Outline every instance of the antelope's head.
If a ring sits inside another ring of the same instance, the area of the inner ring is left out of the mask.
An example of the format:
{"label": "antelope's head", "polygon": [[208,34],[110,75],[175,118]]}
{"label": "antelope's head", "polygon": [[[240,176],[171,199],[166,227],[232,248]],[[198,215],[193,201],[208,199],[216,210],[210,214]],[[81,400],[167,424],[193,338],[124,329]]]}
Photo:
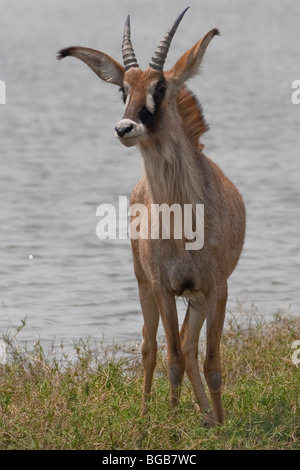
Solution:
{"label": "antelope's head", "polygon": [[196,74],[206,49],[213,36],[219,33],[217,29],[211,30],[179,59],[171,70],[163,72],[164,65],[173,37],[188,7],[179,16],[163,37],[152,58],[147,68],[143,71],[139,68],[131,41],[130,28],[130,17],[128,16],[126,21],[122,45],[123,65],[104,53],[93,49],[82,47],[71,47],[60,50],[56,58],[61,59],[67,56],[74,56],[86,63],[100,78],[107,82],[119,86],[122,93],[125,109],[124,117],[115,125],[115,134],[125,146],[130,147],[148,139],[159,130],[161,121],[167,115],[166,110],[171,108],[181,88],[186,80]]}

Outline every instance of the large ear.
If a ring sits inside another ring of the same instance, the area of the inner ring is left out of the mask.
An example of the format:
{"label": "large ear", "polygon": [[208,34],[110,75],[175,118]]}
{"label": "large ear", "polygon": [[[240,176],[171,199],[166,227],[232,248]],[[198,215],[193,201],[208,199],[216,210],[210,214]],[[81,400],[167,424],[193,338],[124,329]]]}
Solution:
{"label": "large ear", "polygon": [[168,73],[169,77],[174,79],[177,86],[181,87],[186,80],[190,78],[197,73],[203,57],[207,47],[213,37],[220,34],[216,28],[207,33],[207,34],[181,57],[176,63],[172,69]]}
{"label": "large ear", "polygon": [[109,56],[99,51],[93,49],[82,47],[70,47],[60,50],[58,53],[56,58],[60,60],[67,56],[72,56],[76,57],[86,63],[100,78],[109,83],[115,84],[121,87],[123,86],[123,79],[125,71],[125,68],[120,64]]}

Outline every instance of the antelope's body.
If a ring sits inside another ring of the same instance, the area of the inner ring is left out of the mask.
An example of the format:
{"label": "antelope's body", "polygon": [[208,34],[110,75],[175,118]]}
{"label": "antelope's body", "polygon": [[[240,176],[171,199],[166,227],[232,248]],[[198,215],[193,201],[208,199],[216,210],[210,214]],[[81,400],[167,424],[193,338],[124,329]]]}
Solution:
{"label": "antelope's body", "polygon": [[[227,298],[227,280],[237,264],[243,246],[245,229],[245,210],[241,195],[233,184],[212,161],[203,154],[199,138],[207,129],[200,104],[183,83],[197,72],[207,46],[217,30],[212,30],[182,56],[170,71],[164,73],[163,66],[171,41],[186,10],[178,18],[163,38],[148,67],[144,72],[138,66],[131,43],[129,17],[126,23],[123,41],[123,66],[105,54],[88,48],[76,47],[61,50],[59,58],[72,55],[84,61],[103,79],[122,88],[125,107],[124,118],[115,126],[116,134],[125,146],[139,145],[144,165],[144,175],[132,192],[131,205],[142,204],[147,207],[147,221],[150,234],[151,218],[151,207],[155,204],[179,205],[192,204],[193,209],[197,204],[204,204],[204,244],[200,250],[187,250],[184,237],[178,240],[171,231],[170,239],[137,238],[132,240],[133,259],[144,320],[142,354],[144,367],[143,412],[147,410],[157,350],[156,336],[160,316],[166,333],[168,356],[168,370],[171,392],[171,406],[177,405],[184,371],[188,374],[194,389],[197,401],[205,416],[204,421],[207,426],[223,422],[223,412],[221,400],[221,369],[219,349]],[[207,349],[204,370],[213,405],[212,410],[202,383],[198,365],[198,345],[200,330],[205,319],[207,320]],[[189,299],[186,315],[180,332],[175,299],[178,295]],[[193,211],[193,222],[195,227],[195,211]]]}

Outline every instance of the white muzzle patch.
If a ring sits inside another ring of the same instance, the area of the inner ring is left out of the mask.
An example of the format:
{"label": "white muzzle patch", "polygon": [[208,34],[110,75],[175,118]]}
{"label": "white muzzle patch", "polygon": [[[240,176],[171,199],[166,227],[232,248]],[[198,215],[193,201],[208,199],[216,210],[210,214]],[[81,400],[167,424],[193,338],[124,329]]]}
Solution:
{"label": "white muzzle patch", "polygon": [[119,121],[115,127],[115,136],[120,139],[120,140],[124,145],[129,147],[135,145],[142,136],[146,133],[146,129],[144,124],[136,122],[130,119],[123,119]]}

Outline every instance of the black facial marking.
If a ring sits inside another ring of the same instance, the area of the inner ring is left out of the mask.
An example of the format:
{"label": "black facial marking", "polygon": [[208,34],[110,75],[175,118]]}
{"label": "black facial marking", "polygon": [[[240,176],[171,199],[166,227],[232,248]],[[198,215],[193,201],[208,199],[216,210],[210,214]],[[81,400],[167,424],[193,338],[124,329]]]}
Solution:
{"label": "black facial marking", "polygon": [[156,125],[159,119],[159,113],[162,102],[164,98],[167,87],[166,85],[166,81],[163,74],[157,83],[154,91],[153,98],[155,106],[154,114],[150,112],[144,104],[139,114],[139,118],[144,125],[149,128],[155,128]]}
{"label": "black facial marking", "polygon": [[154,114],[153,114],[148,110],[146,106],[143,106],[139,114],[139,118],[143,124],[147,127],[149,127],[156,117],[156,110]]}
{"label": "black facial marking", "polygon": [[127,97],[125,91],[123,87],[122,86],[119,90],[120,93],[122,93],[122,99],[124,104],[125,104]]}

